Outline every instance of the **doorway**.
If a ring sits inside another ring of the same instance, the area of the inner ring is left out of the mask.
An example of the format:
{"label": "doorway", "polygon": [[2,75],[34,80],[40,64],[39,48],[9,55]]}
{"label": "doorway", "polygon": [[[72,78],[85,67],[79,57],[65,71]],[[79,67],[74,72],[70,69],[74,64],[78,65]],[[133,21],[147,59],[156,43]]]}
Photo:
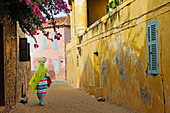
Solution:
{"label": "doorway", "polygon": [[106,6],[108,5],[109,1],[110,0],[87,0],[87,19],[88,23],[87,21],[88,26],[86,27],[88,27],[94,23],[108,13],[107,12]]}
{"label": "doorway", "polygon": [[93,57],[94,69],[94,76],[95,84],[95,88],[97,88],[101,86],[100,83],[99,69],[99,62],[98,51],[94,51],[93,53]]}
{"label": "doorway", "polygon": [[0,24],[0,106],[5,106],[5,95],[4,80],[4,46],[3,41],[4,43],[3,38],[3,26],[4,25]]}

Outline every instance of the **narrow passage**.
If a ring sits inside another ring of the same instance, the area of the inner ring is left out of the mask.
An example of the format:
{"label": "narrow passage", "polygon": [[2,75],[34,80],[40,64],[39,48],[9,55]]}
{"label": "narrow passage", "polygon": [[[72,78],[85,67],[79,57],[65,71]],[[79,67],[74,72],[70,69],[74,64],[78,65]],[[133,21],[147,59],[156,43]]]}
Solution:
{"label": "narrow passage", "polygon": [[79,89],[76,89],[70,86],[66,83],[56,82],[54,82],[51,87],[50,89],[49,87],[44,101],[44,106],[42,106],[38,105],[38,100],[35,94],[34,96],[32,90],[29,90],[28,93],[28,99],[29,97],[28,103],[24,104],[17,102],[17,105],[9,112],[12,113],[133,113],[130,111],[123,107],[106,101],[107,102],[99,102],[94,98],[90,96],[87,92]]}

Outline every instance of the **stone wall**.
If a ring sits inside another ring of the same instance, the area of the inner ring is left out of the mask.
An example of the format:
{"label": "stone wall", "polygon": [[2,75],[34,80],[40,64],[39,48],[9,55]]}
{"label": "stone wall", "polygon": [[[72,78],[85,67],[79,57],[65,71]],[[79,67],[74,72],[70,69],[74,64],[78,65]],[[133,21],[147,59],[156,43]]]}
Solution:
{"label": "stone wall", "polygon": [[4,37],[3,35],[4,41],[4,60],[5,74],[4,72],[5,80],[5,108],[7,112],[13,105],[15,105],[17,99],[16,94],[16,81],[15,81],[17,74],[17,70],[16,65],[17,67],[17,60],[16,62],[17,56],[16,57],[17,52],[16,47],[17,43],[16,30],[16,24],[14,22],[10,21],[6,18],[5,17],[3,24],[3,31]]}
{"label": "stone wall", "polygon": [[[23,62],[19,61],[19,38],[26,38],[24,33],[22,31],[20,27],[19,28],[19,24],[17,24],[17,75],[16,79],[17,85],[17,97],[21,97],[22,85],[24,84],[28,84],[29,81],[31,77],[31,62],[29,61]],[[28,89],[28,86],[27,87]]]}
{"label": "stone wall", "polygon": [[30,61],[26,62],[20,62],[19,59],[19,37],[24,37],[24,33],[22,33],[17,23],[12,21],[6,16],[5,12],[3,13],[2,14],[3,10],[0,11],[2,11],[0,15],[1,16],[0,21],[0,22],[3,26],[3,37],[2,37],[4,40],[4,67],[5,89],[5,111],[3,112],[8,112],[16,103],[21,97],[21,91],[23,82],[24,83],[28,83],[29,80],[31,75],[30,65]]}

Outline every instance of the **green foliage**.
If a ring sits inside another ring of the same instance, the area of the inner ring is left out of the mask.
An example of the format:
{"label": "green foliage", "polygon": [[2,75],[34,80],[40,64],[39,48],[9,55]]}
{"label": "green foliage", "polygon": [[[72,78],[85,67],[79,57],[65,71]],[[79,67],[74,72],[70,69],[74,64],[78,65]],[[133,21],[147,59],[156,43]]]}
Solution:
{"label": "green foliage", "polygon": [[113,8],[115,3],[116,2],[112,1],[108,4],[109,8]]}
{"label": "green foliage", "polygon": [[109,8],[113,8],[112,9],[116,8],[119,4],[119,0],[113,0],[115,1],[110,1],[112,2],[108,3]]}
{"label": "green foliage", "polygon": [[119,4],[119,0],[115,0],[116,5],[118,6]]}

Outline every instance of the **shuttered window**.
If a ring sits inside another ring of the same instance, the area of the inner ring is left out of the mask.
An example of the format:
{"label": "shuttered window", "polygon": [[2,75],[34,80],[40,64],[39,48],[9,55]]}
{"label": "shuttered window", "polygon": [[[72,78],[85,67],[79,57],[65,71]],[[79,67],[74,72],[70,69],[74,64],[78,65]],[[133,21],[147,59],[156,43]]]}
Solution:
{"label": "shuttered window", "polygon": [[158,53],[158,30],[157,23],[157,19],[152,21],[148,23],[147,24],[147,46],[148,62],[148,74],[151,75],[159,75],[159,68]]}
{"label": "shuttered window", "polygon": [[46,50],[46,36],[42,36],[42,50]]}
{"label": "shuttered window", "polygon": [[30,45],[31,44],[27,43],[27,38],[20,38],[19,41],[19,49],[20,61],[30,61]]}
{"label": "shuttered window", "polygon": [[55,61],[54,59],[54,72],[59,72],[59,63],[57,58]]}
{"label": "shuttered window", "polygon": [[53,36],[53,50],[57,50],[58,48],[58,40],[56,39],[54,39],[55,34],[53,34],[52,38]]}

